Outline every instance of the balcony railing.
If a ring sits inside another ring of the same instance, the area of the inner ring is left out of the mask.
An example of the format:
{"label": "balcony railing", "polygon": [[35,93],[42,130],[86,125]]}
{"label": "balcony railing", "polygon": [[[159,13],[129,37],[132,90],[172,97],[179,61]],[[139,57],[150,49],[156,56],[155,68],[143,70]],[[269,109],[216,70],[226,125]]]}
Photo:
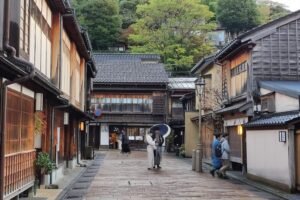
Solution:
{"label": "balcony railing", "polygon": [[35,150],[31,150],[33,151],[22,152],[5,156],[5,168],[4,172],[5,178],[4,193],[4,197],[14,193],[15,192],[21,190],[29,184],[34,182],[35,176],[34,172],[35,172],[34,162],[36,157],[36,153]]}

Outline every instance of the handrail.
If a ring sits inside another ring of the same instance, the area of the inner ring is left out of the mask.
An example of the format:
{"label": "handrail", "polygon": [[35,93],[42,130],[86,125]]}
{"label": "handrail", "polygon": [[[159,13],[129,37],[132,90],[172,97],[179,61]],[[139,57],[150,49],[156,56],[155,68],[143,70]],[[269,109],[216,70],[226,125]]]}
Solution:
{"label": "handrail", "polygon": [[13,153],[5,155],[5,158],[18,155],[22,154],[33,153],[31,152],[36,152],[36,150],[34,149],[31,150],[23,151],[15,153]]}

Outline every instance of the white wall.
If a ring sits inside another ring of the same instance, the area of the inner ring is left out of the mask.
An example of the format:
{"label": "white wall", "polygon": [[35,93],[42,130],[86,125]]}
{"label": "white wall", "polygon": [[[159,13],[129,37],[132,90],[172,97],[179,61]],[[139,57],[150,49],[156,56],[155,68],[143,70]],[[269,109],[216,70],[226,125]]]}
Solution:
{"label": "white wall", "polygon": [[104,123],[101,123],[101,127],[100,138],[100,145],[109,145],[109,128],[108,124]]}
{"label": "white wall", "polygon": [[[299,110],[299,100],[296,98],[291,97],[280,93],[275,92],[275,106],[276,112],[283,112],[290,111]],[[267,89],[261,88],[260,91],[262,95],[264,95],[273,92],[273,91]]]}
{"label": "white wall", "polygon": [[[291,180],[289,171],[288,148],[288,130],[247,130],[247,161],[248,173],[257,176],[277,182],[290,186]],[[279,131],[287,131],[287,143],[279,142],[279,141]]]}
{"label": "white wall", "polygon": [[276,93],[275,96],[275,102],[276,112],[280,112],[291,111],[298,110],[299,108],[299,100],[296,98],[291,97],[278,93]]}

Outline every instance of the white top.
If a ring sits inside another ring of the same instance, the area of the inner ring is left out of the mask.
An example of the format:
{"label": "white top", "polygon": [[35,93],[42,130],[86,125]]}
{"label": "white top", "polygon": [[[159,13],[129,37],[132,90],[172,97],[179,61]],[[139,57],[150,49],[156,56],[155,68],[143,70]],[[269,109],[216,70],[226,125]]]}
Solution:
{"label": "white top", "polygon": [[221,142],[222,152],[222,157],[220,158],[225,159],[229,159],[230,157],[230,147],[227,139],[223,139],[222,144]]}
{"label": "white top", "polygon": [[156,149],[155,142],[152,137],[148,134],[146,135],[146,139],[148,146],[153,147],[151,148]]}

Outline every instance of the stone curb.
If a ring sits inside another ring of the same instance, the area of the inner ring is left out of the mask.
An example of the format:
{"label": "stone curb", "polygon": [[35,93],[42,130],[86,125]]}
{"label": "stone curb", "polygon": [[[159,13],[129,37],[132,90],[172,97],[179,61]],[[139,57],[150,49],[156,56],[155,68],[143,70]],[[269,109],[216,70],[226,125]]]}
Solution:
{"label": "stone curb", "polygon": [[[247,179],[246,177],[243,179],[229,172],[227,172],[227,176],[230,178],[238,181],[253,187],[260,190],[271,194],[278,197],[283,198],[281,199],[291,200],[291,199],[288,194],[286,194],[280,191],[270,187],[263,184],[258,183]],[[210,163],[206,161],[202,161],[207,165],[212,166],[211,163]]]}
{"label": "stone curb", "polygon": [[[72,181],[71,180],[67,187],[63,188],[62,192],[56,197],[56,200],[60,200],[63,199],[63,198],[71,188],[76,182],[85,172],[88,168],[88,166],[92,164],[94,161],[93,159],[93,161],[89,163],[86,167],[81,167],[84,168],[81,172],[76,175],[77,176],[73,178]],[[78,166],[76,167],[80,167],[82,166]]]}

